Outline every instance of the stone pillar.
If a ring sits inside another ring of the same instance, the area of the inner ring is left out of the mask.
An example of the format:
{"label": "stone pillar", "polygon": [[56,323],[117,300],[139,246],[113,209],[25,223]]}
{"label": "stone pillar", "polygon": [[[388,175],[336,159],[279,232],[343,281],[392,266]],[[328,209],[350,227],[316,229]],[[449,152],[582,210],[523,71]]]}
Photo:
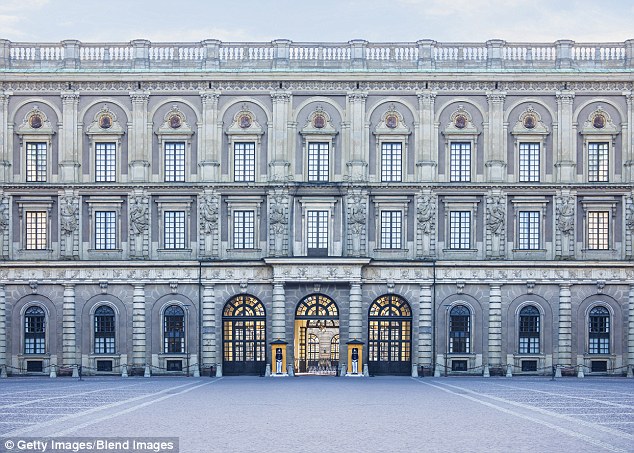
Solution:
{"label": "stone pillar", "polygon": [[70,366],[79,365],[76,355],[76,330],[75,307],[75,284],[64,284],[63,300],[62,333],[62,348],[63,360],[62,362],[64,366]]}
{"label": "stone pillar", "polygon": [[285,304],[285,295],[284,282],[278,282],[273,282],[272,303],[272,312],[271,321],[272,325],[271,330],[272,340],[281,340],[286,341],[286,327]]}
{"label": "stone pillar", "polygon": [[575,42],[571,40],[559,40],[555,42],[556,50],[556,59],[555,64],[557,69],[566,68],[572,68],[572,48]]}
{"label": "stone pillar", "polygon": [[204,283],[202,290],[202,341],[201,362],[203,367],[210,366],[217,366],[218,361],[216,343],[216,315],[215,284]]}
{"label": "stone pillar", "polygon": [[349,340],[361,340],[363,335],[363,323],[362,300],[362,291],[360,282],[351,282],[349,301],[350,306],[349,311]]}
{"label": "stone pillar", "polygon": [[60,255],[62,259],[75,259],[79,258],[80,231],[80,205],[79,198],[71,187],[59,192],[58,202],[59,201]]}
{"label": "stone pillar", "polygon": [[271,132],[271,137],[272,149],[269,150],[270,155],[268,180],[273,181],[287,181],[289,178],[290,165],[288,128],[289,124],[292,94],[286,91],[276,91],[271,93],[273,104],[273,111],[272,115],[273,121],[273,126]]}
{"label": "stone pillar", "polygon": [[6,196],[0,188],[0,260],[9,259],[9,254],[10,234],[9,236],[11,218],[10,213],[10,205],[11,207],[10,197]]}
{"label": "stone pillar", "polygon": [[424,187],[416,197],[416,258],[429,259],[435,256],[437,214],[437,197],[432,191],[431,187]]}
{"label": "stone pillar", "polygon": [[485,151],[486,180],[490,182],[502,182],[506,180],[506,149],[504,145],[504,104],[506,93],[501,91],[496,90],[487,93],[488,108],[488,133],[486,134]]}
{"label": "stone pillar", "polygon": [[555,223],[556,227],[555,232],[555,256],[559,259],[572,259],[575,255],[575,250],[576,238],[575,231],[576,209],[576,193],[568,189],[562,189],[555,198]]}
{"label": "stone pillar", "polygon": [[269,236],[269,255],[279,257],[284,256],[288,256],[289,244],[289,201],[288,190],[283,187],[279,186],[269,191],[267,204],[268,210]]}
{"label": "stone pillar", "polygon": [[6,326],[6,296],[5,285],[0,282],[0,377],[6,377],[7,355],[7,334],[8,334]]}
{"label": "stone pillar", "polygon": [[367,47],[369,43],[366,40],[356,39],[349,41],[351,55],[350,56],[351,67],[355,69],[364,69],[367,67],[366,56]]}
{"label": "stone pillar", "polygon": [[497,283],[493,284],[490,284],[489,305],[488,351],[488,366],[502,366],[502,308],[501,285]]}
{"label": "stone pillar", "polygon": [[629,368],[628,371],[628,377],[632,377],[632,373],[634,372],[634,284],[630,284],[628,299],[628,319],[627,342],[627,355],[628,359],[627,363]]}
{"label": "stone pillar", "polygon": [[367,206],[368,202],[367,191],[354,187],[350,187],[346,201],[347,221],[347,230],[348,232],[347,245],[348,256],[367,256]]}
{"label": "stone pillar", "polygon": [[218,182],[220,179],[220,156],[222,140],[218,133],[218,102],[221,92],[215,91],[200,92],[202,103],[202,120],[200,146],[198,150],[198,176],[200,182]]}
{"label": "stone pillar", "polygon": [[80,147],[78,129],[78,114],[79,92],[61,92],[62,106],[62,125],[59,129],[59,181],[63,183],[75,183],[80,181],[80,173],[79,171],[81,159],[79,154],[82,147]]}
{"label": "stone pillar", "polygon": [[505,194],[499,189],[494,189],[489,192],[486,198],[486,256],[495,259],[501,259],[505,257],[506,243],[506,220],[507,202]]}
{"label": "stone pillar", "polygon": [[219,232],[220,204],[220,196],[212,189],[205,188],[198,198],[199,222],[200,229],[199,232],[199,256],[211,259],[218,258],[220,251],[220,236]]}
{"label": "stone pillar", "polygon": [[202,46],[205,50],[204,69],[216,69],[220,67],[220,47],[222,43],[221,41],[214,39],[208,39],[200,42]]}
{"label": "stone pillar", "polygon": [[351,128],[350,135],[350,158],[347,163],[348,169],[348,178],[353,181],[367,181],[367,168],[368,164],[365,159],[365,153],[368,148],[367,143],[368,139],[366,135],[365,115],[367,92],[358,91],[348,92],[348,107],[347,111],[350,117],[350,124]]}
{"label": "stone pillar", "polygon": [[131,125],[129,129],[128,151],[129,167],[128,179],[132,182],[145,182],[149,181],[150,153],[148,130],[152,126],[148,126],[148,110],[149,92],[139,92],[130,92],[130,96],[132,103],[132,112]]}
{"label": "stone pillar", "polygon": [[627,124],[622,124],[623,150],[624,172],[623,177],[623,181],[627,183],[634,183],[634,102],[634,94],[630,91],[625,93],[627,105]]}
{"label": "stone pillar", "polygon": [[557,170],[557,182],[568,183],[574,182],[576,178],[576,150],[574,146],[575,130],[573,127],[573,102],[575,93],[567,90],[563,90],[556,93],[557,105],[557,126],[556,149],[557,149],[555,166]]}
{"label": "stone pillar", "polygon": [[420,285],[419,292],[419,301],[418,340],[418,355],[417,359],[420,366],[430,367],[432,363],[432,344],[433,340],[432,323],[432,288],[431,284],[425,283]]}
{"label": "stone pillar", "polygon": [[8,112],[9,94],[0,91],[0,183],[11,181],[11,166],[12,154],[9,149],[8,142]]}
{"label": "stone pillar", "polygon": [[419,106],[419,122],[417,131],[416,146],[416,155],[417,177],[418,181],[427,182],[432,182],[436,180],[437,174],[437,134],[435,134],[435,98],[437,93],[427,89],[417,93]]}
{"label": "stone pillar", "polygon": [[503,59],[502,50],[507,41],[496,39],[486,41],[487,53],[487,68],[490,69],[496,68],[494,69],[502,68],[503,64]]}
{"label": "stone pillar", "polygon": [[149,257],[150,225],[150,211],[149,198],[142,189],[136,189],[128,198],[129,230],[129,249],[130,257],[134,259],[145,259]]}
{"label": "stone pillar", "polygon": [[[556,365],[567,366],[572,365],[572,309],[570,284],[565,283],[560,284],[559,299],[559,312],[558,335],[558,345]],[[560,375],[560,369],[556,372]]]}
{"label": "stone pillar", "polygon": [[132,366],[136,368],[145,367],[149,362],[146,353],[146,322],[145,299],[145,291],[144,284],[135,284],[133,291],[132,330]]}

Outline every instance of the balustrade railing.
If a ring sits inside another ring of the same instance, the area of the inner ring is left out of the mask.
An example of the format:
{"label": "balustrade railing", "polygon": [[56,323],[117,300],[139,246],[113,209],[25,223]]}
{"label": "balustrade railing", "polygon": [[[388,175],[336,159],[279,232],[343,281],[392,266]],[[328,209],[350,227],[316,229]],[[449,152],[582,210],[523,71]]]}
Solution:
{"label": "balustrade railing", "polygon": [[516,43],[494,40],[483,43],[444,43],[428,40],[414,42],[372,43],[357,39],[346,43],[307,43],[278,40],[266,43],[250,42],[224,42],[213,40],[189,43],[155,43],[144,40],[136,40],[126,43],[85,43],[69,40],[58,43],[29,43],[0,40],[0,68],[51,70],[62,68],[81,68],[106,70],[110,67],[117,69],[179,68],[210,69],[226,67],[251,69],[255,68],[268,69],[280,68],[300,70],[320,67],[348,69],[393,69],[450,70],[454,68],[514,69],[535,67],[546,69],[622,68],[629,69],[634,68],[634,39],[623,42],[585,43],[563,40],[552,43]]}

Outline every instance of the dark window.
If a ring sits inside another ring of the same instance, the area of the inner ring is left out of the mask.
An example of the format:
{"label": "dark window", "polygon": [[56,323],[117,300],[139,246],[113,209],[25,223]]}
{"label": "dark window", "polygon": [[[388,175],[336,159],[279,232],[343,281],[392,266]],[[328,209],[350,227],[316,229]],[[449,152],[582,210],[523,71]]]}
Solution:
{"label": "dark window", "polygon": [[533,372],[537,371],[537,361],[535,360],[523,360],[521,363],[521,368],[522,372]]}
{"label": "dark window", "polygon": [[609,144],[605,142],[603,143],[588,143],[588,182],[609,182]]}
{"label": "dark window", "polygon": [[380,227],[381,241],[381,248],[386,249],[400,249],[402,246],[402,211],[381,211],[381,223]]}
{"label": "dark window", "polygon": [[453,360],[452,359],[451,364],[452,371],[467,371],[468,369],[467,364],[467,360]]}
{"label": "dark window", "polygon": [[591,361],[591,372],[607,372],[607,361]]}
{"label": "dark window", "polygon": [[183,309],[177,305],[171,305],[164,310],[164,353],[185,353],[185,318]]}
{"label": "dark window", "polygon": [[255,182],[255,142],[238,142],[234,144],[234,181],[239,182]]}
{"label": "dark window", "polygon": [[95,182],[112,182],[116,181],[116,143],[95,143]]}
{"label": "dark window", "polygon": [[110,360],[97,360],[96,363],[98,372],[112,372],[113,370],[113,362]]}
{"label": "dark window", "polygon": [[94,352],[97,354],[115,354],[115,314],[113,308],[106,306],[99,306],[95,312],[94,320],[95,324],[94,339]]}
{"label": "dark window", "polygon": [[186,228],[185,211],[164,211],[164,248],[174,250],[185,249],[185,234]]}
{"label": "dark window", "polygon": [[185,182],[185,142],[166,142],[164,146],[165,147],[164,152],[164,177],[166,182]]}
{"label": "dark window", "polygon": [[450,148],[450,181],[455,182],[469,182],[471,179],[471,142],[452,142]]}
{"label": "dark window", "polygon": [[540,178],[540,143],[520,143],[519,148],[519,178],[520,182],[539,182]]}
{"label": "dark window", "polygon": [[40,306],[32,306],[27,309],[25,313],[25,337],[24,354],[43,354],[46,352],[45,343],[45,312]]}
{"label": "dark window", "polygon": [[95,211],[95,250],[112,250],[116,249],[116,211]]}
{"label": "dark window", "polygon": [[319,350],[320,342],[318,337],[314,334],[309,334],[307,344],[307,351],[308,365],[309,369],[312,367],[317,367],[319,364]]}
{"label": "dark window", "polygon": [[332,337],[331,341],[330,358],[332,367],[333,366],[337,366],[339,360],[340,350],[340,338],[339,334],[337,334]]}
{"label": "dark window", "polygon": [[26,144],[26,182],[46,182],[47,178],[47,144],[42,142],[40,143],[34,143],[30,142]]}
{"label": "dark window", "polygon": [[386,182],[400,182],[402,179],[402,143],[382,143],[381,154],[381,181]]}
{"label": "dark window", "polygon": [[329,144],[325,142],[310,142],[308,145],[308,181],[313,182],[327,182],[329,179]]}
{"label": "dark window", "polygon": [[608,309],[602,306],[592,308],[589,314],[589,354],[610,354],[610,315]]}
{"label": "dark window", "polygon": [[309,256],[328,256],[328,211],[307,211],[307,252]]}
{"label": "dark window", "polygon": [[538,354],[540,351],[540,314],[536,307],[532,306],[528,306],[521,309],[519,316],[519,354]]}
{"label": "dark window", "polygon": [[255,246],[255,212],[250,210],[248,211],[233,211],[233,248],[238,249],[253,249]]}
{"label": "dark window", "polygon": [[522,250],[538,250],[540,247],[540,211],[519,211],[518,228],[518,248]]}
{"label": "dark window", "polygon": [[182,371],[182,361],[180,360],[167,360],[166,363],[166,367],[167,371]]}
{"label": "dark window", "polygon": [[374,373],[400,374],[405,373],[409,369],[411,358],[411,329],[412,317],[410,305],[401,297],[394,295],[385,295],[376,299],[369,308],[369,316],[368,362]]}
{"label": "dark window", "polygon": [[470,353],[470,312],[468,308],[462,305],[454,306],[450,311],[449,328],[449,353]]}
{"label": "dark window", "polygon": [[449,234],[449,249],[470,249],[471,245],[471,211],[450,211]]}
{"label": "dark window", "polygon": [[26,371],[29,372],[43,372],[43,361],[34,361],[28,360],[26,366],[27,364],[27,368]]}

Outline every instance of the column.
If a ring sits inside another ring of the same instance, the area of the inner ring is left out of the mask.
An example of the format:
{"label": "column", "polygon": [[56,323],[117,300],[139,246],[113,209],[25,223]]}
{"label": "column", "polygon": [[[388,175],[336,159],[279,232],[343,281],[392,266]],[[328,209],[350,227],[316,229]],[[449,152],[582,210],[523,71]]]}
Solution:
{"label": "column", "polygon": [[202,103],[202,120],[200,145],[198,151],[198,174],[200,182],[218,182],[220,177],[220,163],[221,141],[218,132],[218,101],[221,93],[217,91],[200,92]]}
{"label": "column", "polygon": [[432,363],[432,286],[426,283],[420,285],[419,294],[419,316],[418,325],[419,329],[418,340],[418,365],[422,365],[426,367],[430,367]]}
{"label": "column", "polygon": [[[75,309],[75,284],[64,284],[63,301],[62,332],[62,350],[63,358],[62,362],[64,366],[70,366],[79,365],[76,359],[76,332]],[[77,368],[73,367],[73,376],[77,376]]]}
{"label": "column", "polygon": [[131,182],[145,182],[149,180],[150,155],[145,153],[150,153],[150,148],[148,145],[148,108],[149,92],[130,92],[130,96],[132,103],[132,123],[129,129],[130,136],[128,141],[129,171],[128,177]]}
{"label": "column", "polygon": [[288,149],[290,141],[288,137],[288,129],[292,96],[290,92],[284,91],[276,91],[271,93],[273,104],[273,126],[271,130],[271,136],[272,149],[269,150],[270,155],[269,162],[269,181],[287,181],[289,177],[290,163]]}
{"label": "column", "polygon": [[[559,313],[558,336],[558,349],[555,364],[562,366],[570,366],[572,363],[572,312],[570,284],[560,284],[559,299]],[[556,372],[557,376],[561,376],[561,371],[558,367]]]}
{"label": "column", "polygon": [[3,378],[7,376],[6,366],[7,364],[7,334],[8,334],[6,326],[6,293],[4,284],[0,284],[0,377]]}
{"label": "column", "polygon": [[634,95],[631,91],[625,93],[627,105],[627,124],[622,124],[623,144],[623,157],[624,167],[623,181],[625,182],[634,183],[634,123],[633,125],[634,117]]}
{"label": "column", "polygon": [[437,170],[437,150],[435,128],[435,102],[436,92],[427,89],[417,93],[419,104],[419,122],[416,143],[416,164],[418,172],[417,175],[418,180],[424,182],[432,182],[436,180]]}
{"label": "column", "polygon": [[367,92],[355,91],[348,93],[348,113],[350,116],[350,159],[347,163],[348,169],[348,175],[351,181],[367,181],[367,168],[368,164],[365,158],[365,153],[368,148],[367,143],[365,119],[365,113]]}
{"label": "column", "polygon": [[141,367],[145,367],[149,364],[146,355],[146,321],[144,284],[135,284],[133,289],[132,326],[133,330],[132,335],[132,366],[136,368]]}
{"label": "column", "polygon": [[286,341],[286,325],[285,302],[285,295],[284,282],[273,282],[272,305],[272,313],[271,320],[272,324],[271,328],[272,340],[281,340]]}
{"label": "column", "polygon": [[556,144],[558,153],[556,153],[557,159],[555,166],[557,169],[557,182],[563,182],[567,183],[574,182],[576,178],[576,151],[574,146],[575,131],[573,127],[573,108],[574,92],[565,90],[556,93],[557,105],[557,121],[558,125],[557,130]]}
{"label": "column", "polygon": [[496,283],[490,285],[489,306],[489,318],[488,341],[488,361],[486,366],[501,366],[502,364],[501,356],[502,346],[502,308],[501,285]]}
{"label": "column", "polygon": [[363,336],[363,326],[362,297],[361,282],[351,282],[349,301],[350,306],[349,313],[350,318],[349,321],[349,334],[348,336],[349,340],[361,340]]}
{"label": "column", "polygon": [[504,104],[506,92],[497,91],[487,92],[488,110],[488,134],[486,134],[485,150],[486,162],[486,179],[490,182],[502,182],[506,180],[506,149],[504,145]]}
{"label": "column", "polygon": [[78,132],[78,114],[79,92],[61,92],[62,106],[62,122],[63,126],[59,128],[59,165],[60,173],[58,176],[61,183],[72,183],[79,182],[80,178],[79,170],[81,161],[79,153],[82,147],[80,146]]}
{"label": "column", "polygon": [[11,160],[12,156],[10,152],[7,140],[8,140],[8,134],[7,130],[8,122],[8,108],[9,94],[0,91],[0,183],[5,182],[11,182],[11,175],[10,171],[11,167]]}
{"label": "column", "polygon": [[202,342],[201,361],[202,367],[213,366],[217,366],[218,362],[216,344],[216,327],[215,284],[204,283],[202,290]]}
{"label": "column", "polygon": [[627,376],[629,377],[633,377],[634,367],[634,284],[630,284],[629,294],[628,299],[629,304],[628,309],[628,330],[627,339],[628,337],[627,346],[628,367]]}

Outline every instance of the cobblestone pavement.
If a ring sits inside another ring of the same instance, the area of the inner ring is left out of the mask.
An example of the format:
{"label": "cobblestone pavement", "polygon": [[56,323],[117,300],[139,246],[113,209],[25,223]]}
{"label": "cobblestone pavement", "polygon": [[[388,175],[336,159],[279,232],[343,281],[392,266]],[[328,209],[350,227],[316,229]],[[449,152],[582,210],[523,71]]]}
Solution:
{"label": "cobblestone pavement", "polygon": [[9,378],[0,381],[0,452],[5,439],[41,436],[100,437],[179,437],[181,452],[272,452],[276,451],[321,452],[349,451],[362,452],[454,452],[525,451],[634,452],[634,380],[617,378],[564,378],[553,381],[545,378],[416,378],[394,377],[358,378],[309,377],[267,379],[254,377],[224,378],[93,378],[82,379]]}

